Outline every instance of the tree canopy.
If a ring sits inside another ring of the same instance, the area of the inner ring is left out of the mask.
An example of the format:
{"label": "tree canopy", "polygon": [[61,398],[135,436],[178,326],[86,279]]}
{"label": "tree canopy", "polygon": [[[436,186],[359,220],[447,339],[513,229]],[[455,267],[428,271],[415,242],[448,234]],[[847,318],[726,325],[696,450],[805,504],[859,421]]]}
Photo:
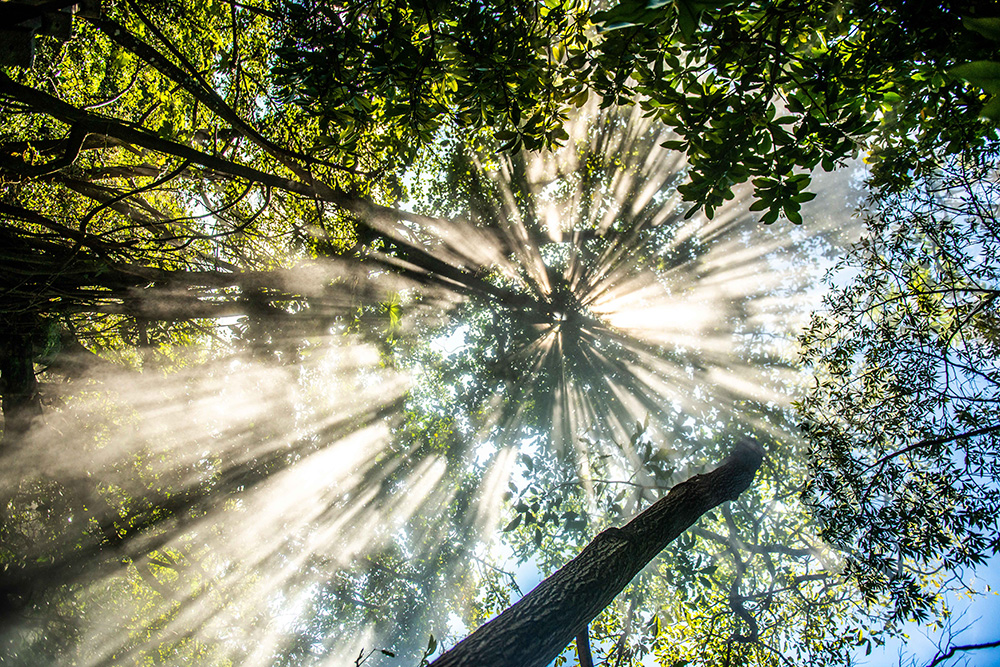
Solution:
{"label": "tree canopy", "polygon": [[[752,179],[763,221],[774,222],[780,214],[800,223],[799,205],[808,199],[809,172],[819,166],[828,171],[863,153],[873,165],[873,184],[897,188],[907,185],[912,174],[930,168],[939,152],[954,154],[978,146],[995,132],[979,120],[987,95],[995,92],[994,70],[998,53],[992,3],[748,2],[646,2],[627,0],[600,11],[586,3],[427,3],[389,2],[342,6],[321,1],[291,4],[296,21],[282,45],[278,74],[285,93],[328,126],[342,128],[341,141],[350,141],[354,129],[379,120],[426,142],[446,117],[465,129],[491,128],[507,149],[547,147],[567,139],[562,126],[568,112],[594,94],[603,106],[636,104],[679,135],[668,144],[687,154],[690,181],[682,189],[685,199],[709,214],[734,196],[733,187]],[[995,103],[984,111],[996,121]]]}

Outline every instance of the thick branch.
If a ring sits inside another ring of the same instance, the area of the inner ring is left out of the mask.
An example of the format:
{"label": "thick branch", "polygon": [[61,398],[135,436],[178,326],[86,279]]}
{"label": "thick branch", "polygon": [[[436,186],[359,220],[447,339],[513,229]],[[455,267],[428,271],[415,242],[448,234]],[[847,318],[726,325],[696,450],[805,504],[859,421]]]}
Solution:
{"label": "thick branch", "polygon": [[576,644],[580,667],[594,667],[589,638],[589,631],[585,627],[584,630],[576,636]]}
{"label": "thick branch", "polygon": [[696,476],[676,486],[665,496],[620,528],[611,528],[601,533],[574,559],[497,617],[484,625],[432,663],[433,667],[509,667],[545,667],[608,605],[642,568],[702,515],[727,500],[733,500],[749,487],[762,461],[763,452],[757,445],[748,443],[740,447],[716,469],[709,473]]}
{"label": "thick branch", "polygon": [[37,165],[25,163],[17,158],[0,155],[0,168],[10,170],[19,176],[26,178],[39,177],[54,173],[73,164],[82,150],[88,136],[86,129],[80,124],[74,124],[69,134],[63,143],[64,148],[63,155],[46,163]]}

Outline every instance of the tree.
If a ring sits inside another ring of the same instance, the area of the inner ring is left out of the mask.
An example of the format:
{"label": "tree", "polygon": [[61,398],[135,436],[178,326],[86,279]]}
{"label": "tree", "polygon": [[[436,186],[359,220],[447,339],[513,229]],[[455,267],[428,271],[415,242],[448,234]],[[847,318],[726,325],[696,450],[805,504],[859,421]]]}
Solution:
{"label": "tree", "polygon": [[922,169],[921,162],[941,149],[951,154],[981,144],[994,130],[979,121],[983,93],[948,75],[949,68],[996,52],[996,44],[979,32],[963,29],[962,18],[990,16],[990,3],[924,3],[917,7],[907,3],[671,2],[647,9],[641,2],[624,1],[592,18],[610,31],[600,46],[595,85],[606,101],[634,100],[682,136],[675,146],[686,152],[692,165],[691,183],[684,187],[685,198],[710,210],[726,199],[732,185],[753,178],[763,222],[773,222],[781,212],[794,222],[800,221],[796,205],[807,198],[808,171],[820,165],[828,171],[848,157],[863,154],[873,163],[873,184],[905,185],[909,173]]}
{"label": "tree", "polygon": [[[795,424],[779,406],[781,358],[769,342],[779,331],[747,315],[756,293],[782,304],[755,262],[757,282],[726,283],[727,299],[706,298],[704,338],[691,339],[681,316],[657,331],[643,326],[657,308],[688,315],[686,296],[718,281],[734,266],[716,253],[755,224],[732,206],[705,237],[677,211],[672,189],[678,181],[658,130],[634,113],[598,113],[588,134],[550,158],[485,156],[460,142],[443,150],[450,158],[430,161],[426,172],[447,175],[429,180],[415,206],[473,221],[480,233],[474,246],[457,241],[454,226],[442,227],[439,238],[428,235],[427,243],[473,266],[495,246],[494,236],[525,239],[497,259],[492,278],[536,295],[533,307],[506,308],[487,298],[471,298],[459,306],[442,331],[427,334],[431,348],[397,355],[398,364],[419,369],[413,404],[435,414],[454,415],[454,428],[472,437],[478,458],[515,459],[503,541],[521,562],[529,561],[548,574],[572,559],[603,526],[617,526],[694,471],[710,465],[725,444],[748,436],[765,445],[773,461],[738,502],[706,517],[643,572],[591,627],[596,657],[625,661],[651,654],[665,664],[687,660],[771,663],[781,656],[820,663],[845,656],[857,642],[871,646],[879,640],[880,628],[864,629],[867,618],[837,576],[837,556],[826,551],[795,503],[803,470],[796,468]],[[508,606],[511,596],[508,574],[492,580],[466,622],[471,630]],[[775,403],[715,380],[721,364],[737,377],[747,377]],[[774,260],[794,263],[794,246],[785,246]],[[683,399],[688,392],[713,396],[705,401]],[[834,625],[846,631],[834,638],[823,630]],[[783,320],[795,317],[791,305]]]}
{"label": "tree", "polygon": [[542,667],[557,657],[571,640],[586,632],[587,624],[604,609],[645,565],[701,516],[723,502],[736,499],[750,485],[763,457],[763,450],[754,443],[744,443],[713,472],[691,478],[676,486],[665,496],[622,527],[603,531],[575,558],[495,619],[488,622],[432,663],[436,667],[456,667],[468,665],[494,665],[498,667],[514,664]]}
{"label": "tree", "polygon": [[[662,172],[635,175],[649,163],[660,133],[610,113],[592,136],[581,142],[577,167],[563,176],[568,184],[581,178],[583,217],[557,233],[546,228],[538,192],[550,184],[526,178],[533,167],[521,158],[500,160],[486,169],[458,160],[449,189],[465,186],[474,224],[393,211],[391,217],[420,222],[394,237],[373,235],[370,243],[381,247],[363,258],[404,294],[418,288],[420,295],[385,301],[387,312],[400,308],[410,323],[415,302],[430,310],[459,294],[479,313],[495,311],[499,325],[481,331],[481,345],[499,351],[492,373],[508,368],[510,388],[515,389],[532,367],[514,358],[538,331],[563,321],[569,365],[567,377],[605,400],[610,409],[600,417],[610,432],[626,432],[640,416],[627,401],[613,400],[617,392],[633,393],[651,413],[663,407],[661,392],[643,384],[622,362],[642,363],[649,350],[697,370],[697,355],[630,339],[582,310],[581,298],[598,295],[605,286],[639,279],[647,267],[667,275],[713,275],[696,262],[707,247],[674,214],[673,185],[678,177],[661,159]],[[249,497],[297,464],[324,451],[343,429],[371,427],[385,413],[371,409],[304,436],[287,449],[251,456],[216,438],[211,473],[189,479],[186,472],[174,485],[170,472],[154,476],[95,468],[94,478],[116,479],[114,494],[88,484],[23,486],[7,517],[9,543],[20,545],[4,580],[8,603],[21,609],[66,602],[50,588],[41,596],[31,583],[45,579],[61,591],[110,577],[119,587],[128,588],[114,572],[124,560],[139,572],[144,599],[157,599],[169,573],[202,563],[198,548],[179,549],[220,496]],[[453,526],[429,522],[428,532],[447,541],[401,537],[398,552],[387,547],[369,568],[362,563],[354,576],[321,586],[314,603],[324,611],[288,648],[288,660],[308,655],[311,646],[341,633],[362,632],[365,621],[391,622],[390,608],[401,618],[418,618],[433,606],[397,602],[383,593],[389,581],[403,581],[408,590],[433,591],[443,577],[430,565],[475,533],[474,513],[467,510],[473,492],[463,490],[441,515],[456,518]],[[464,461],[475,441],[461,441],[454,419],[434,419],[429,405],[421,416],[415,406],[387,459],[407,457],[388,480],[373,471],[358,482],[357,499],[374,490],[380,502],[424,462],[446,457],[448,467]],[[243,289],[228,312],[248,313],[239,328],[255,359],[265,360],[285,329],[295,337],[294,321],[279,306],[293,295],[312,294],[299,284],[257,301]],[[140,655],[150,649],[144,636],[163,637],[179,626],[178,606],[170,606],[170,587],[165,588],[167,604],[149,604],[153,618],[138,613],[135,627],[112,656]],[[536,373],[536,392],[530,401],[511,393],[503,407],[538,428],[558,422]],[[239,286],[252,279],[251,288],[273,290],[283,276],[295,284],[293,271],[195,273],[196,277]],[[339,324],[356,333],[394,326],[391,315],[376,321],[382,305],[367,304],[355,319],[346,308],[339,311]],[[187,452],[183,439],[157,432],[148,442],[132,443],[143,461],[154,461],[165,452]],[[78,500],[40,520],[32,509],[39,496],[58,491]],[[311,590],[306,582],[331,570],[332,564],[311,556],[302,581],[287,582],[290,590]],[[571,461],[578,422],[569,424],[558,445]],[[603,348],[608,374],[586,369],[586,355]],[[638,444],[627,439],[607,447],[624,457],[637,457]],[[59,530],[60,520],[88,516],[80,532]],[[735,300],[717,313],[721,318],[742,313],[742,300]],[[427,564],[402,556],[416,547],[427,548]],[[694,467],[713,459],[716,450],[704,443]],[[213,306],[227,293],[207,291],[195,297]],[[489,171],[498,167],[512,175],[510,182],[492,182]],[[163,640],[162,650],[179,656],[190,648]],[[296,349],[280,349],[270,359],[297,360]],[[513,268],[506,281],[499,278],[493,262]],[[334,296],[325,291],[308,304],[330,302]],[[225,578],[218,590],[244,591]],[[271,558],[287,557],[295,548],[282,546]],[[176,466],[204,466],[181,455]],[[672,473],[655,470],[664,489]],[[337,257],[342,266],[356,266],[354,257]],[[462,483],[473,489],[481,469]],[[51,535],[49,540],[30,542],[32,533]],[[354,511],[359,507],[345,500],[339,511]],[[632,185],[610,189],[605,179]],[[476,245],[459,233],[476,231]],[[357,602],[358,598],[381,607],[373,610]],[[590,276],[572,288],[573,276]],[[172,274],[148,273],[168,282]],[[502,226],[521,218],[524,226]],[[219,651],[235,650],[221,640]],[[495,340],[508,333],[509,345]],[[717,422],[721,412],[705,416]]]}
{"label": "tree", "polygon": [[999,500],[995,456],[1000,428],[997,357],[998,237],[996,147],[992,146],[969,159],[948,158],[939,173],[918,179],[914,187],[900,194],[873,197],[865,212],[866,234],[840,265],[848,282],[833,289],[801,339],[805,361],[813,366],[817,382],[800,404],[813,472],[807,495],[824,527],[824,536],[849,554],[847,571],[870,600],[891,605],[895,618],[926,617],[938,603],[937,590],[951,585],[964,568],[979,565],[1000,548]]}
{"label": "tree", "polygon": [[[60,349],[123,348],[122,339],[153,349],[172,338],[189,340],[210,331],[205,319],[249,313],[303,298],[287,268],[321,255],[349,251],[365,255],[372,244],[392,243],[391,255],[431,267],[451,280],[481,285],[406,244],[397,227],[402,213],[375,203],[391,201],[398,188],[385,165],[394,164],[390,148],[379,149],[380,127],[362,130],[351,148],[315,144],[319,131],[309,118],[276,100],[268,82],[273,24],[282,17],[260,6],[168,4],[153,8],[125,2],[108,8],[107,14],[75,19],[79,36],[64,47],[40,39],[34,68],[0,73],[0,92],[5,104],[2,173],[4,328],[4,394],[9,413],[7,438],[15,437],[39,410],[41,396],[34,382],[33,365],[57,358]],[[338,313],[358,307],[355,300],[331,296],[330,280],[312,296]]]}
{"label": "tree", "polygon": [[504,3],[480,3],[457,0],[429,4],[395,0],[342,4],[312,1],[278,3],[285,17],[275,73],[284,98],[295,101],[319,121],[329,145],[353,146],[367,127],[382,126],[391,138],[404,137],[403,150],[413,154],[416,148],[431,141],[438,130],[451,122],[464,130],[488,128],[496,133],[507,149],[549,147],[569,137],[563,128],[569,100],[579,107],[587,99],[586,81],[577,73],[588,39],[587,8],[579,2],[538,3],[530,0]]}
{"label": "tree", "polygon": [[[668,487],[676,472],[635,426],[646,409],[664,432],[686,435],[661,389],[668,379],[696,393],[694,378],[714,378],[727,403],[698,414],[700,466],[721,446],[757,427],[773,436],[784,424],[780,408],[751,398],[728,359],[694,354],[681,342],[629,337],[626,324],[599,310],[602,297],[650,273],[661,287],[672,271],[711,276],[697,261],[710,239],[738,229],[723,203],[736,197],[735,185],[753,177],[764,221],[799,218],[812,167],[830,167],[870,141],[886,186],[906,184],[920,157],[982,144],[992,131],[976,119],[985,99],[976,86],[945,78],[949,67],[997,49],[981,30],[958,33],[959,17],[947,6],[925,12],[851,4],[832,16],[827,4],[763,3],[625,3],[602,12],[574,3],[242,3],[119,3],[76,22],[80,35],[64,49],[40,39],[36,66],[0,73],[3,103],[2,270],[4,337],[0,349],[7,447],[13,460],[53,432],[35,429],[48,385],[36,382],[37,369],[74,372],[71,356],[113,351],[140,367],[152,349],[221,333],[213,318],[239,315],[230,332],[251,360],[280,368],[305,359],[318,332],[337,330],[377,346],[380,369],[405,365],[406,331],[434,335],[434,310],[475,314],[483,357],[472,361],[494,383],[459,392],[467,411],[445,416],[417,403],[387,391],[372,405],[298,432],[301,406],[273,403],[292,439],[243,421],[226,435],[260,429],[260,440],[234,436],[231,450],[200,420],[217,452],[203,458],[177,433],[134,440],[136,469],[117,461],[112,484],[101,481],[105,466],[63,479],[17,479],[6,512],[3,593],[8,612],[65,600],[69,590],[111,577],[122,567],[139,571],[138,600],[155,592],[163,599],[107,661],[147,650],[145,634],[177,628],[184,609],[163,586],[171,571],[213,561],[191,543],[217,500],[251,496],[303,462],[329,453],[345,434],[391,424],[393,439],[379,454],[393,466],[391,475],[369,468],[327,505],[327,513],[360,514],[379,527],[339,548],[384,547],[351,577],[317,585],[336,560],[296,550],[292,533],[259,562],[307,564],[300,578],[281,579],[288,591],[343,612],[340,632],[361,632],[366,623],[434,615],[430,606],[376,597],[394,578],[421,593],[462,580],[431,566],[477,538],[476,490],[494,468],[456,469],[476,456],[475,428],[514,424],[506,444],[534,429],[559,431],[546,444],[579,467],[576,519],[603,491],[612,524],[624,513],[610,482],[634,485],[633,508]],[[778,544],[784,537],[807,540],[799,519],[758,512],[760,494],[752,504],[721,510],[674,547],[678,574],[726,590],[700,628],[707,653],[742,660],[754,646],[774,661],[784,654],[761,638],[792,614],[774,595],[825,594],[831,568],[813,572],[820,548]],[[570,180],[529,178],[529,150],[573,139],[568,111],[587,108],[590,91],[607,107],[634,102],[678,132],[679,140],[604,117],[613,130],[593,137]],[[439,170],[449,179],[434,186],[442,210],[423,215],[399,209],[400,174],[426,144],[462,134],[474,148]],[[614,170],[637,156],[651,162],[655,145],[689,155],[691,180],[679,190],[717,220],[699,233],[673,217],[673,174]],[[395,508],[393,493],[416,486],[409,475],[440,481],[440,495],[423,496],[446,517],[388,537],[382,507]],[[555,231],[533,201],[543,190],[573,184],[584,223]],[[623,479],[595,483],[578,437],[585,418],[594,418]],[[968,340],[991,342],[991,300],[956,306],[944,299],[930,319],[978,326]],[[550,507],[536,515],[533,502],[515,506],[525,540],[541,542]],[[285,657],[308,656],[317,634],[333,633],[340,618],[316,618]],[[991,436],[992,423],[925,437],[920,448]],[[981,507],[960,515],[981,535],[952,561],[970,563],[987,544]],[[536,367],[517,354],[540,340],[558,340],[557,350]],[[567,386],[601,400],[601,412],[573,414]],[[784,505],[789,496],[778,471],[766,478],[769,504]],[[819,656],[822,629],[804,622],[802,653]],[[715,323],[746,313],[742,296],[718,307]],[[612,595],[642,564],[638,556],[601,595]],[[166,654],[206,656],[200,647],[164,642]],[[718,551],[687,559],[696,539]],[[771,555],[780,546],[795,565],[774,564]],[[753,363],[772,360],[751,341]],[[506,453],[493,451],[488,464],[500,468]],[[764,328],[736,332],[750,337],[774,333]],[[455,192],[468,204],[455,219]],[[765,562],[757,577],[747,552]],[[230,637],[219,656],[238,655]],[[751,376],[762,384],[777,364]],[[376,595],[374,610],[356,593]],[[618,627],[626,637],[632,613]]]}

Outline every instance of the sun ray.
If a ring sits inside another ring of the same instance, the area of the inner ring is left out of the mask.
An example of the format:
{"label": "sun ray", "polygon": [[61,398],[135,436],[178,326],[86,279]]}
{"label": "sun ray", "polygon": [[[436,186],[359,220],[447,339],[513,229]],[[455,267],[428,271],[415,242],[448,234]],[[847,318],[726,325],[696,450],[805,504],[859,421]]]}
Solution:
{"label": "sun ray", "polygon": [[[280,653],[355,657],[359,647],[390,646],[419,658],[426,627],[446,628],[449,611],[470,603],[456,592],[469,583],[468,554],[496,537],[505,490],[523,483],[529,461],[556,461],[567,481],[580,484],[590,510],[600,501],[593,463],[599,457],[639,471],[635,483],[653,485],[640,451],[654,446],[676,466],[678,479],[717,454],[721,421],[747,432],[774,431],[748,404],[786,406],[795,371],[787,361],[788,340],[810,299],[805,289],[817,271],[815,238],[759,229],[739,195],[709,219],[685,218],[676,191],[684,165],[638,112],[587,110],[571,122],[571,141],[554,155],[490,156],[463,146],[450,162],[465,184],[452,202],[419,197],[420,178],[445,179],[439,159],[432,174],[413,177],[414,199],[397,209],[373,209],[370,225],[384,235],[380,245],[354,255],[311,258],[260,283],[294,296],[295,307],[257,324],[244,317],[231,337],[234,352],[169,375],[122,371],[64,396],[65,406],[31,439],[29,449],[4,453],[4,494],[27,517],[31,490],[52,483],[73,500],[59,522],[84,522],[88,530],[53,529],[53,541],[23,547],[25,577],[10,584],[30,588],[30,578],[51,577],[53,589],[118,610],[127,621],[83,623],[84,665],[112,664],[182,637],[243,665],[271,664]],[[111,592],[131,588],[147,597],[116,600]],[[623,504],[632,511],[644,497],[639,493]]]}

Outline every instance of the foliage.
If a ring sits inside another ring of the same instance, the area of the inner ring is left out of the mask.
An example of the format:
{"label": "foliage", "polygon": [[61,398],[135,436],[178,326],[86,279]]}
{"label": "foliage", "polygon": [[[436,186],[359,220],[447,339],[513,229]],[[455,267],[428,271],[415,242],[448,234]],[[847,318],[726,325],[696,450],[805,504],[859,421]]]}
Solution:
{"label": "foliage", "polygon": [[997,297],[1000,293],[998,186],[995,146],[971,160],[948,159],[941,173],[919,179],[915,187],[901,194],[873,198],[865,212],[866,234],[843,261],[825,307],[801,338],[806,363],[814,366],[817,382],[800,405],[813,471],[807,495],[824,527],[824,536],[850,554],[847,569],[872,602],[892,604],[896,618],[923,617],[935,606],[937,588],[1000,550],[1000,492],[997,488],[998,385]]}
{"label": "foliage", "polygon": [[962,27],[961,18],[981,17],[992,11],[992,3],[922,3],[744,2],[702,3],[679,0],[648,8],[630,0],[596,16],[610,32],[601,46],[596,88],[606,102],[638,98],[639,103],[681,135],[675,146],[686,151],[692,166],[692,182],[683,189],[686,198],[711,210],[731,194],[731,185],[753,178],[763,222],[773,222],[781,211],[796,223],[808,171],[820,165],[828,171],[848,158],[867,153],[875,185],[904,186],[910,174],[924,169],[923,159],[939,150],[954,153],[979,144],[994,132],[978,120],[981,92],[947,76],[948,68],[996,52],[996,44]]}
{"label": "foliage", "polygon": [[[208,514],[232,528],[245,513],[240,506],[267,482],[352,429],[327,422],[285,449],[271,446],[294,432],[294,420],[252,418],[224,429],[218,412],[203,403],[191,375],[217,376],[206,361],[245,350],[244,362],[284,365],[300,362],[331,327],[384,341],[398,331],[400,307],[380,285],[350,283],[340,274],[307,273],[320,257],[366,248],[357,229],[373,244],[380,235],[351,216],[392,198],[397,184],[376,172],[385,163],[365,134],[358,144],[359,155],[327,150],[319,159],[304,155],[318,130],[302,113],[275,100],[268,78],[273,51],[273,16],[262,3],[106,3],[103,17],[74,18],[74,38],[62,46],[39,36],[34,68],[0,71],[0,329],[4,414],[0,571],[0,660],[58,664],[95,660],[228,665],[251,645],[239,627],[264,627],[272,584],[245,570],[246,556],[221,553],[222,534],[202,528]],[[300,553],[295,535],[275,531],[261,569]],[[15,429],[15,396],[29,404],[32,429]],[[179,371],[171,378],[132,375],[121,366]],[[272,402],[276,415],[300,415],[305,406]],[[330,572],[328,560],[303,568],[306,579]],[[121,402],[140,405],[135,416],[116,412]],[[358,627],[367,622],[363,613],[345,601]],[[286,641],[290,659],[310,650]],[[256,610],[239,609],[238,599],[257,599]],[[267,406],[275,397],[267,391],[250,401]],[[222,404],[230,384],[209,391]],[[353,428],[366,421],[355,413],[343,419]],[[435,582],[441,574],[430,566],[420,571]],[[381,556],[388,563],[395,555],[390,545]],[[220,325],[219,318],[240,318],[233,325]],[[361,574],[374,587],[382,580]]]}
{"label": "foliage", "polygon": [[[992,95],[981,111],[981,117],[996,122],[1000,122],[1000,63],[993,61],[979,60],[956,66],[950,70],[950,74],[966,80]],[[963,21],[963,25],[969,30],[974,31],[994,41],[1000,41],[1000,18],[968,18]]]}
{"label": "foliage", "polygon": [[565,140],[565,115],[594,92],[604,107],[636,103],[678,135],[666,144],[687,154],[691,180],[680,189],[693,212],[703,207],[709,217],[734,194],[734,186],[752,179],[764,223],[774,222],[780,215],[801,223],[800,205],[809,199],[809,171],[821,166],[828,171],[861,154],[873,165],[873,183],[892,188],[904,187],[940,151],[955,153],[978,146],[996,132],[978,119],[985,94],[994,90],[989,54],[998,53],[989,33],[993,3],[910,3],[676,0],[668,3],[625,0],[605,10],[572,2],[469,3],[455,2],[423,4],[401,1],[339,5],[317,0],[308,4],[288,3],[291,21],[276,70],[287,99],[296,99],[348,146],[358,128],[381,124],[426,143],[447,119],[464,131],[488,128],[507,149],[538,148]]}
{"label": "foliage", "polygon": [[417,4],[402,0],[339,4],[321,0],[305,2],[287,1],[279,4],[284,32],[275,73],[284,97],[295,101],[321,121],[321,143],[352,150],[367,128],[377,127],[409,157],[421,143],[429,143],[439,128],[450,122],[464,129],[492,128],[506,148],[542,148],[569,137],[562,127],[569,98],[583,102],[587,95],[576,69],[588,42],[583,2],[540,3],[529,0],[488,4],[461,0]]}
{"label": "foliage", "polygon": [[[306,116],[276,100],[268,80],[274,44],[272,14],[260,5],[172,2],[149,5],[121,2],[110,5],[102,18],[76,18],[75,37],[63,46],[40,39],[34,69],[14,68],[0,76],[4,112],[0,126],[0,212],[2,216],[4,312],[25,320],[42,315],[60,323],[68,335],[93,349],[135,346],[153,350],[211,333],[205,319],[243,314],[253,302],[288,302],[301,295],[283,287],[272,272],[318,255],[341,252],[358,241],[343,204],[371,205],[371,199],[353,200],[343,188],[378,199],[390,196],[392,179],[376,180],[368,169],[381,160],[364,135],[358,142],[362,157],[342,151],[326,151],[321,160],[302,153],[319,132]],[[318,186],[327,197],[313,195]]]}

